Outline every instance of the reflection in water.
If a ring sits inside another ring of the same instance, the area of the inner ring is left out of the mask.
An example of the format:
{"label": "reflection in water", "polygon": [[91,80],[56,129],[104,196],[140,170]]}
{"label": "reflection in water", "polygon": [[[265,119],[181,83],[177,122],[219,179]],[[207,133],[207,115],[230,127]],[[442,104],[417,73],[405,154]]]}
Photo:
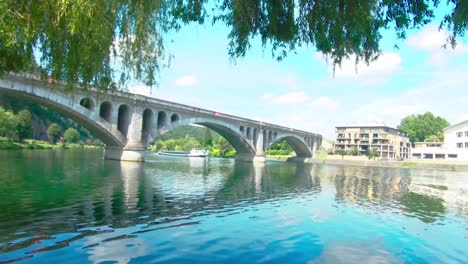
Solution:
{"label": "reflection in water", "polygon": [[[100,160],[102,153],[98,151],[32,152],[25,151],[15,155],[0,151],[0,209],[0,260],[18,259],[24,256],[38,258],[37,252],[50,252],[61,250],[70,255],[86,252],[84,260],[95,262],[112,261],[123,263],[153,254],[162,254],[170,259],[160,259],[161,255],[152,256],[165,262],[178,258],[170,253],[190,248],[189,241],[205,249],[196,249],[206,255],[220,254],[241,263],[241,255],[248,258],[248,249],[261,248],[265,251],[290,252],[301,249],[311,253],[294,252],[294,256],[299,260],[331,263],[343,260],[366,260],[370,262],[395,263],[408,256],[406,251],[396,254],[383,243],[365,242],[359,247],[352,240],[359,236],[363,239],[376,234],[386,235],[390,238],[398,237],[405,226],[391,226],[397,223],[406,223],[418,230],[425,230],[417,225],[426,224],[448,225],[467,221],[468,177],[465,173],[399,169],[389,169],[362,167],[350,167],[272,162],[267,164],[235,163],[231,160],[166,158],[149,155],[145,164]],[[232,247],[229,241],[239,246],[238,251],[227,254],[223,249]],[[255,231],[258,237],[250,242],[242,241]],[[271,255],[273,261],[288,260],[287,256]],[[406,238],[414,248],[420,238]],[[74,245],[78,248],[71,252],[65,249]],[[375,226],[376,230],[368,234],[370,226]],[[334,236],[336,230],[348,230]],[[257,259],[252,255],[246,262]]]}

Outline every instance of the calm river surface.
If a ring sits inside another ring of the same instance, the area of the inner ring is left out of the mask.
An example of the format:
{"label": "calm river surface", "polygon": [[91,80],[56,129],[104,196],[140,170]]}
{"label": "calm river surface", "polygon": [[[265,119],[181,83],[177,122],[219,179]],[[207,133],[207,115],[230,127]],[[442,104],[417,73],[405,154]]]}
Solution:
{"label": "calm river surface", "polygon": [[145,164],[104,161],[100,150],[68,150],[64,151],[21,151],[0,152],[0,262],[15,261],[22,263],[224,263],[468,263],[468,173],[464,172],[374,168],[270,162],[264,165],[241,163],[226,159],[210,159],[166,158],[149,153]]}

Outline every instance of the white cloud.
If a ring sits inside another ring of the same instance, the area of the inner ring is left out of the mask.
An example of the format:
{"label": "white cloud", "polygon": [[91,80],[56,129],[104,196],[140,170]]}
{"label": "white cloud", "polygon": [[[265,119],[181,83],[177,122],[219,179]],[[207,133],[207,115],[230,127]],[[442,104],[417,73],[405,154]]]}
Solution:
{"label": "white cloud", "polygon": [[[359,62],[356,66],[355,60],[355,56],[353,56],[348,59],[343,60],[341,67],[337,65],[334,73],[333,70],[332,65],[329,65],[329,75],[336,79],[349,80],[353,80],[365,85],[373,85],[385,82],[391,75],[400,70],[402,60],[399,54],[390,52],[388,52],[380,55],[378,59],[367,65],[363,62]],[[319,53],[314,55],[315,59],[320,59],[326,62],[326,58]]]}
{"label": "white cloud", "polygon": [[[439,66],[443,66],[447,64],[451,58],[462,53],[468,53],[468,46],[463,43],[463,41],[458,41],[457,45],[454,49],[446,42],[449,37],[449,33],[444,30],[440,30],[436,24],[430,24],[415,34],[407,38],[406,44],[411,47],[420,50],[431,52],[431,54],[428,61],[433,65]],[[447,43],[447,49],[442,47]]]}
{"label": "white cloud", "polygon": [[129,85],[128,89],[130,93],[138,94],[147,96],[151,96],[151,94],[152,88],[148,86],[141,84],[137,84],[135,85]]}
{"label": "white cloud", "polygon": [[284,93],[286,94],[278,95],[274,95],[269,93],[262,95],[262,99],[270,102],[276,104],[287,104],[302,103],[308,100],[309,96],[306,95],[304,91],[297,91],[299,92]]}
{"label": "white cloud", "polygon": [[175,85],[180,86],[194,86],[200,83],[197,77],[193,75],[185,75],[175,80]]}
{"label": "white cloud", "polygon": [[329,110],[335,109],[339,106],[339,102],[333,100],[328,97],[322,96],[312,101],[312,106],[315,106],[326,109],[331,109]]}
{"label": "white cloud", "polygon": [[413,89],[402,92],[399,94],[377,98],[370,103],[362,105],[351,112],[350,119],[362,122],[368,122],[383,121],[391,126],[397,126],[403,117],[413,114],[421,114],[428,111],[445,118],[452,122],[459,122],[463,120],[463,115],[465,111],[466,100],[465,96],[466,84],[468,81],[468,76],[462,71],[447,72],[436,74],[432,79]]}

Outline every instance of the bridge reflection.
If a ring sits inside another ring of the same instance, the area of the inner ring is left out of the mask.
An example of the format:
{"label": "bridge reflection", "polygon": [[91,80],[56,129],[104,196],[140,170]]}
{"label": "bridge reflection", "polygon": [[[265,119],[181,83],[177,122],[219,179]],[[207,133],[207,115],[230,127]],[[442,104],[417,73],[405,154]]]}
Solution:
{"label": "bridge reflection", "polygon": [[[311,197],[328,196],[338,203],[355,205],[378,211],[390,209],[425,222],[433,222],[442,217],[447,210],[463,216],[468,215],[466,196],[466,184],[455,184],[450,178],[454,173],[432,172],[402,169],[390,169],[285,163],[274,162],[265,164],[235,163],[229,160],[215,160],[162,159],[149,157],[147,164],[97,160],[100,153],[83,158],[83,153],[69,151],[61,153],[60,159],[54,151],[40,157],[45,162],[37,163],[27,157],[27,152],[12,166],[0,173],[1,180],[4,185],[13,184],[21,193],[13,191],[9,198],[1,200],[0,229],[1,243],[15,240],[19,231],[34,237],[18,247],[26,247],[42,237],[99,226],[107,226],[113,228],[155,223],[167,223],[197,216],[240,209],[247,204],[252,205],[305,196]],[[23,168],[52,172],[36,178]],[[20,179],[13,180],[9,175],[20,175]],[[5,244],[0,250],[9,251]],[[432,184],[426,184],[428,176]]]}

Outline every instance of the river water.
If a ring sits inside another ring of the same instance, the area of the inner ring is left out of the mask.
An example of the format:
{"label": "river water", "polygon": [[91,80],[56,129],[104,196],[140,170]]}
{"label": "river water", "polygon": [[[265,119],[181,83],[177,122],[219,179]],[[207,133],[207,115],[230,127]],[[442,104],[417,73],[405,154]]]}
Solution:
{"label": "river water", "polygon": [[236,162],[228,159],[192,159],[176,157],[163,157],[148,153],[145,164],[104,161],[101,150],[67,150],[63,151],[0,151],[0,262],[16,261],[20,263],[286,263],[468,263],[468,173],[464,172],[377,168],[272,162],[262,165]]}

